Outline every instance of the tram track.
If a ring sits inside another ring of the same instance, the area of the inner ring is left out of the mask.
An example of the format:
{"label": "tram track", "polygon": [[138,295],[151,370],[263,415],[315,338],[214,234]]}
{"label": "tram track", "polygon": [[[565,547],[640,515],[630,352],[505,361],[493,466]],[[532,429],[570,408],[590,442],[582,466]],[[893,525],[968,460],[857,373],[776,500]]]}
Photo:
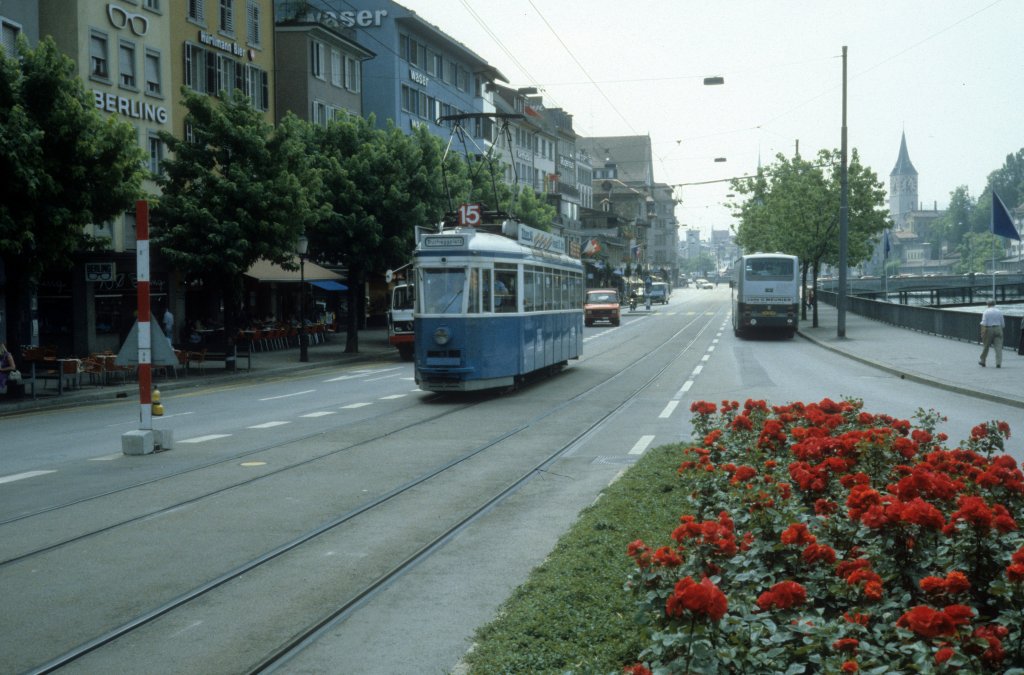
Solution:
{"label": "tram track", "polygon": [[[511,480],[501,489],[486,497],[470,512],[455,520],[377,578],[351,594],[333,610],[322,614],[306,628],[297,632],[293,638],[270,652],[251,668],[251,672],[263,672],[275,669],[298,653],[325,631],[344,621],[360,606],[408,570],[426,559],[462,530],[502,502],[617,415],[689,351],[693,344],[720,318],[717,314],[696,316],[654,348],[640,354],[632,353],[624,368],[566,400],[490,437],[467,450],[363,502],[356,507],[248,560],[209,580],[100,634],[29,672],[52,672],[76,661],[170,613],[269,564],[282,564],[287,555],[347,524],[420,487],[530,429],[602,389],[616,384],[624,373],[655,357],[661,350],[672,347],[678,352],[622,396],[617,404]],[[432,423],[486,402],[475,401],[437,415],[388,431],[349,447],[337,449],[276,470],[270,473],[189,499],[154,513],[167,513],[182,507],[322,460],[327,457]],[[109,533],[113,528],[136,523],[155,514],[146,514],[74,539],[5,561],[0,566],[18,561],[79,541],[84,537]],[[685,345],[676,344],[677,338],[700,321],[704,322]],[[269,445],[271,449],[320,436],[322,432]],[[257,450],[211,464],[237,461]],[[185,473],[208,467],[194,467]]]}

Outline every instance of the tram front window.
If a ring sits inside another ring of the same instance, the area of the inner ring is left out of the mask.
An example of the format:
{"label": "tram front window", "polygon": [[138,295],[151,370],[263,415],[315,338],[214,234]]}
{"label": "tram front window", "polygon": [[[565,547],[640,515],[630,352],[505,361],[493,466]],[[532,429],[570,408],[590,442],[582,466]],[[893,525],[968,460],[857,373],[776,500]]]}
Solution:
{"label": "tram front window", "polygon": [[426,268],[420,270],[420,289],[422,289],[423,313],[428,314],[458,314],[462,312],[464,290],[466,279],[466,268]]}

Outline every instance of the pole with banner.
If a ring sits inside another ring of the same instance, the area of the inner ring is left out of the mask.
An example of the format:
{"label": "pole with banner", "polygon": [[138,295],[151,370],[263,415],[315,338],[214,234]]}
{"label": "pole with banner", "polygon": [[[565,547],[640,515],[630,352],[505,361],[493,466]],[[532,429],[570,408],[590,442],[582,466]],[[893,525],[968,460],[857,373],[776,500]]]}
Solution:
{"label": "pole with banner", "polygon": [[140,430],[152,431],[152,341],[150,309],[150,268],[148,218],[148,202],[139,199],[136,203],[137,251],[138,341],[138,373],[140,412]]}
{"label": "pole with banner", "polygon": [[152,421],[152,357],[153,341],[150,311],[150,273],[149,224],[149,206],[147,201],[139,199],[136,203],[136,219],[137,247],[136,251],[137,309],[136,339],[140,413],[139,430],[126,432],[122,437],[122,446],[124,454],[135,455],[153,453],[155,445],[167,449],[171,443],[158,440],[164,435],[154,433]]}

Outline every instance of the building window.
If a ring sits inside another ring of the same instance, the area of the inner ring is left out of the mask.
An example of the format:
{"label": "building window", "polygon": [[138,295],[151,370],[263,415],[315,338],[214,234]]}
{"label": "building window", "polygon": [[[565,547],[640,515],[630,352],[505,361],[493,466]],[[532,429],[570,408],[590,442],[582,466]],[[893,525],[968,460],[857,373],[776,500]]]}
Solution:
{"label": "building window", "polygon": [[220,0],[219,7],[220,30],[225,33],[234,34],[233,4],[233,0]]}
{"label": "building window", "polygon": [[147,49],[145,55],[145,64],[146,94],[159,97],[162,96],[162,85],[160,69],[160,56],[158,52]]}
{"label": "building window", "polygon": [[311,122],[320,126],[326,126],[328,122],[328,106],[324,103],[320,101],[313,101],[312,105]]}
{"label": "building window", "polygon": [[150,133],[149,138],[149,152],[150,156],[149,163],[149,169],[152,174],[156,176],[162,175],[162,170],[161,163],[164,158],[164,145],[158,135]]}
{"label": "building window", "polygon": [[260,22],[261,18],[260,13],[260,8],[256,0],[248,0],[247,5],[247,17],[248,21],[247,32],[247,39],[249,44],[253,46],[261,46],[260,34],[261,36]]}
{"label": "building window", "polygon": [[[231,92],[236,88],[237,77],[236,70],[239,65],[235,60],[227,56],[217,56],[217,75],[216,90],[210,93]],[[213,54],[208,54],[206,58],[211,58]]]}
{"label": "building window", "polygon": [[269,107],[269,82],[267,72],[255,66],[249,65],[244,65],[244,86],[243,91],[251,100],[254,108],[261,111],[266,111]]}
{"label": "building window", "polygon": [[350,57],[346,57],[345,62],[345,87],[349,92],[358,93],[361,91],[361,63],[356,59]]}
{"label": "building window", "polygon": [[90,73],[91,77],[107,80],[109,77],[108,44],[107,35],[100,33],[92,32],[90,38]]}
{"label": "building window", "polygon": [[456,75],[458,71],[458,65],[453,61],[448,61],[448,65],[443,74],[443,81],[448,84],[454,86],[456,79]]}
{"label": "building window", "polygon": [[325,79],[323,70],[324,62],[324,45],[314,39],[311,43],[311,71],[313,76],[321,80]]}
{"label": "building window", "polygon": [[342,54],[336,49],[331,49],[331,84],[337,87],[342,87],[343,85]]}
{"label": "building window", "polygon": [[201,24],[205,24],[205,0],[188,0],[188,19]]}
{"label": "building window", "polygon": [[121,41],[119,47],[119,62],[120,84],[121,88],[133,89],[137,89],[135,50],[135,44]]}
{"label": "building window", "polygon": [[156,12],[160,12],[160,0],[145,0],[144,5],[149,10]]}
{"label": "building window", "polygon": [[16,58],[16,49],[17,37],[21,31],[21,27],[5,18],[0,17],[0,47],[6,55],[12,58]]}

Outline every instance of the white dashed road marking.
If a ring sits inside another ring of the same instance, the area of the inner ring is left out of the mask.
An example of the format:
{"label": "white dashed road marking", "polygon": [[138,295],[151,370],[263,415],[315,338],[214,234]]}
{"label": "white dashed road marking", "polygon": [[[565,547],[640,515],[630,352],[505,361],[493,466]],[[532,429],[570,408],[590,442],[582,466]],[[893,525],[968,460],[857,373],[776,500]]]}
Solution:
{"label": "white dashed road marking", "polygon": [[345,406],[341,406],[342,409],[355,409],[371,405],[373,404],[370,402],[361,402],[359,403],[350,404]]}
{"label": "white dashed road marking", "polygon": [[0,477],[0,484],[13,482],[38,476],[57,472],[54,470],[39,470],[35,471],[31,471]]}
{"label": "white dashed road marking", "polygon": [[311,413],[301,415],[301,417],[308,418],[314,418],[336,414],[332,411],[320,411]]}
{"label": "white dashed road marking", "polygon": [[192,444],[205,442],[222,438],[230,437],[230,434],[211,434],[209,435],[202,436],[176,441],[179,443],[188,443]]}
{"label": "white dashed road marking", "polygon": [[260,401],[267,401],[280,399],[313,393],[317,390],[303,390],[305,391],[296,392],[277,396],[258,399]]}
{"label": "white dashed road marking", "polygon": [[629,452],[630,455],[638,455],[643,454],[655,438],[654,435],[642,435]]}
{"label": "white dashed road marking", "polygon": [[668,403],[658,417],[663,419],[670,417],[680,402],[677,400],[673,400],[668,402]]}
{"label": "white dashed road marking", "polygon": [[247,427],[247,428],[252,429],[266,429],[289,424],[291,422],[285,421],[271,421],[263,423]]}

